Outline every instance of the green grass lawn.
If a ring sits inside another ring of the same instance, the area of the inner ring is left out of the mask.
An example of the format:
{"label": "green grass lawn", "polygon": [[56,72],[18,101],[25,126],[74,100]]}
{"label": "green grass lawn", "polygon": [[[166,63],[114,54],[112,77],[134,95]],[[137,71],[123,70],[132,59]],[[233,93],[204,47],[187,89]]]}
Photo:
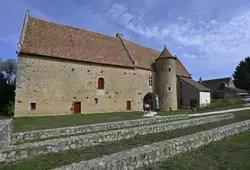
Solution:
{"label": "green grass lawn", "polygon": [[171,158],[162,164],[157,166],[153,166],[150,168],[145,168],[143,169],[159,170],[163,170],[167,169],[174,170],[190,170],[188,169],[197,170],[250,170],[250,160],[249,162],[250,154],[250,131],[247,132],[229,137],[225,139],[211,144],[203,147],[197,150],[185,153]]}
{"label": "green grass lawn", "polygon": [[[82,125],[87,124],[101,123],[106,122],[110,122],[135,119],[142,118],[143,118],[143,112],[118,112],[114,113],[99,113],[95,114],[75,115],[68,115],[54,116],[32,117],[26,117],[12,118],[15,120],[13,121],[14,127],[14,132],[18,132],[34,130],[53,128],[72,126]],[[196,112],[194,112],[190,109],[179,109],[175,111],[159,111],[157,115],[164,116],[180,114],[191,114]],[[239,106],[229,106],[231,107],[227,107],[216,109],[212,109],[204,111],[203,112],[207,112],[212,111],[229,109],[241,107]],[[8,117],[0,116],[0,119],[9,119],[13,117]],[[197,113],[202,113],[198,112]]]}
{"label": "green grass lawn", "polygon": [[[54,168],[73,163],[100,157],[121,151],[130,149],[166,140],[190,134],[201,131],[210,129],[248,119],[250,119],[250,111],[241,111],[235,113],[235,119],[225,120],[219,122],[215,122],[181,129],[165,132],[160,133],[141,136],[136,137],[131,139],[127,139],[116,142],[105,143],[105,144],[78,149],[45,155],[38,156],[32,159],[28,159],[24,161],[20,162],[16,164],[11,164],[4,166],[0,166],[0,170],[45,170]],[[239,145],[232,149],[236,151],[238,146],[244,153],[244,147],[248,147],[249,150],[250,146],[243,146],[243,148]],[[190,164],[187,158],[185,161],[184,158],[182,164]],[[250,141],[250,135],[248,135],[248,144]],[[209,152],[213,152],[216,150],[212,150]],[[223,149],[221,153],[223,156]],[[202,160],[206,162],[206,159]],[[193,167],[187,169],[193,169]],[[220,146],[223,147],[224,145]],[[195,159],[192,160],[195,161]]]}
{"label": "green grass lawn", "polygon": [[[86,124],[90,124],[106,122],[111,122],[118,121],[135,119],[144,118],[142,112],[118,112],[116,113],[98,113],[94,114],[76,115],[69,115],[53,116],[33,117],[23,117],[13,118],[14,130],[14,132],[18,132],[34,130],[43,129],[54,128],[72,126],[82,125]],[[3,117],[1,118],[5,118],[7,117]]]}

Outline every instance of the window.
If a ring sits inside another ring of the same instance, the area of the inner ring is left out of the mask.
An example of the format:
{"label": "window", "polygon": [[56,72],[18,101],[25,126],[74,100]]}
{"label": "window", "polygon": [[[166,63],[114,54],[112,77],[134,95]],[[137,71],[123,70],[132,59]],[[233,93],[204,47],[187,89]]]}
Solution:
{"label": "window", "polygon": [[171,87],[168,87],[168,90],[171,91]]}
{"label": "window", "polygon": [[169,66],[168,70],[170,73],[172,71],[170,67]]}
{"label": "window", "polygon": [[149,76],[149,86],[153,86],[153,81],[152,76]]}
{"label": "window", "polygon": [[30,110],[36,110],[36,104],[37,103],[34,102],[30,103]]}
{"label": "window", "polygon": [[98,98],[94,98],[95,105],[96,104],[98,104]]}
{"label": "window", "polygon": [[104,89],[104,79],[103,78],[99,78],[98,81],[98,89]]}

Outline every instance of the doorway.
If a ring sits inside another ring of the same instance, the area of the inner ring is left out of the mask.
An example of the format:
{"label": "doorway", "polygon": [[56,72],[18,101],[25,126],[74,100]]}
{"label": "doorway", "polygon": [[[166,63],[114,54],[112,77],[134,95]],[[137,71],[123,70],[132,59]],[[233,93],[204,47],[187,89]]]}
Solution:
{"label": "doorway", "polygon": [[198,103],[198,100],[196,99],[190,99],[190,107],[192,108],[197,107]]}
{"label": "doorway", "polygon": [[74,114],[80,114],[81,112],[81,102],[74,102]]}
{"label": "doorway", "polygon": [[154,95],[155,94],[149,93],[147,94],[146,94],[143,100],[143,107],[147,102],[150,106],[151,110],[156,110],[156,103]]}
{"label": "doorway", "polygon": [[127,101],[127,111],[131,111],[131,101]]}

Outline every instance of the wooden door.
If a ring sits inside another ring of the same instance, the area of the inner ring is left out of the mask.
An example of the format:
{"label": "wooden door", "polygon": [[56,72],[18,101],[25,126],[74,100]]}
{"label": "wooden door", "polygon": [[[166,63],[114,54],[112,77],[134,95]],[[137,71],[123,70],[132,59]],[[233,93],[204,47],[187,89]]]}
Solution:
{"label": "wooden door", "polygon": [[81,102],[75,102],[74,105],[74,113],[76,114],[80,114],[81,112]]}
{"label": "wooden door", "polygon": [[196,107],[197,107],[198,101],[197,99],[190,99],[190,106],[191,108]]}
{"label": "wooden door", "polygon": [[127,110],[130,111],[131,109],[131,101],[127,101]]}

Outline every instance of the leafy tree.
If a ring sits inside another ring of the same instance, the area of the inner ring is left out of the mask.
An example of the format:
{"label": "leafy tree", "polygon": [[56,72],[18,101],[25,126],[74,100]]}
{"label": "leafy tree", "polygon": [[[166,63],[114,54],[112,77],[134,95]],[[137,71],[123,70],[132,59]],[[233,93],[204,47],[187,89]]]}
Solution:
{"label": "leafy tree", "polygon": [[16,69],[17,63],[15,59],[8,59],[4,61],[0,61],[0,71],[6,76],[7,80],[7,84],[13,84],[14,82],[14,78],[16,74]]}
{"label": "leafy tree", "polygon": [[234,79],[234,82],[235,86],[241,89],[244,89],[250,91],[250,57],[247,57],[243,60],[242,60],[236,68],[233,75]]}
{"label": "leafy tree", "polygon": [[14,104],[15,92],[15,79],[14,79],[16,72],[16,61],[13,59],[9,59],[5,60],[5,61],[0,58],[0,113],[7,115],[13,115]]}

